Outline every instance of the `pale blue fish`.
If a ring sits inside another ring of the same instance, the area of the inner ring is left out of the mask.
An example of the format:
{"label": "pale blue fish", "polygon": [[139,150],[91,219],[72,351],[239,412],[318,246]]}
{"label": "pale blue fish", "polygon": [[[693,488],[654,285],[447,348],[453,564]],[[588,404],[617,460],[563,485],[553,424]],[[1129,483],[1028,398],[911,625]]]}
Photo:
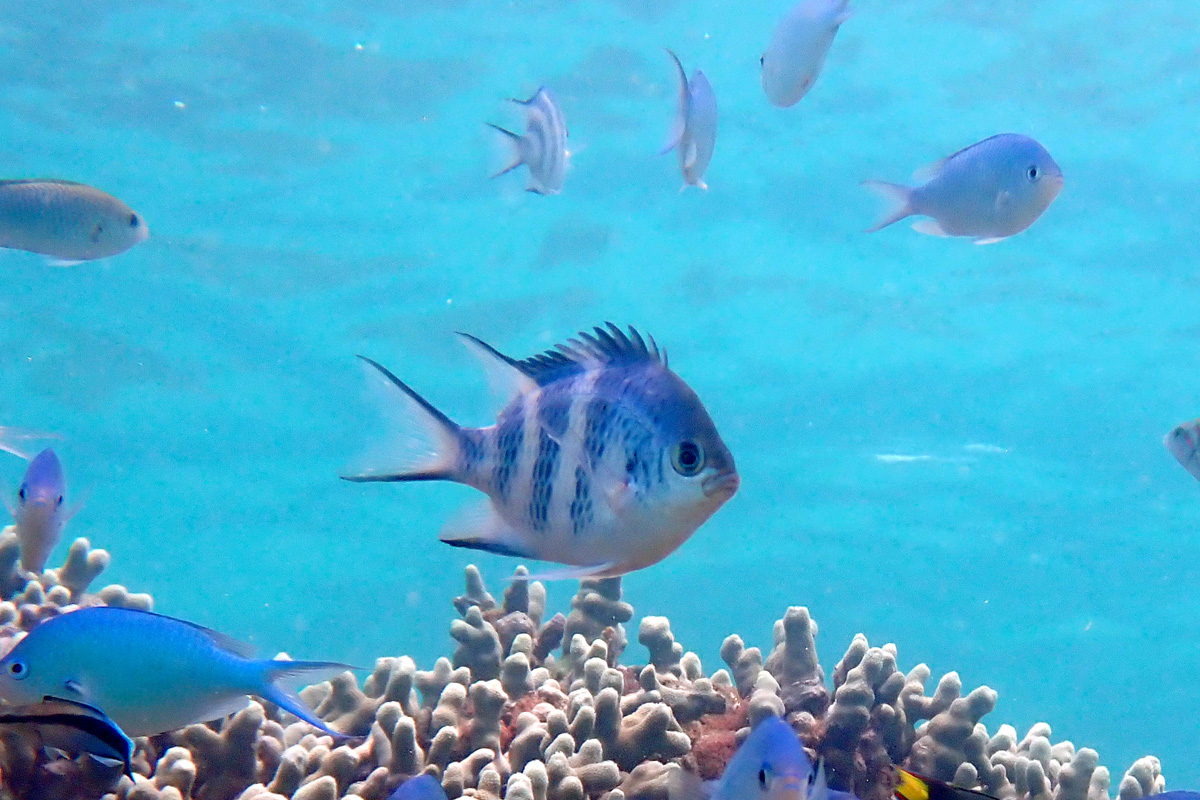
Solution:
{"label": "pale blue fish", "polygon": [[54,548],[61,539],[65,525],[72,513],[64,504],[66,485],[61,463],[52,449],[45,449],[30,462],[18,492],[14,513],[16,532],[20,548],[21,567],[30,572],[40,574]]}
{"label": "pale blue fish", "polygon": [[913,229],[929,235],[973,237],[976,244],[989,244],[1021,232],[1037,220],[1059,194],[1064,184],[1063,173],[1049,153],[1034,139],[1018,134],[998,134],[968,147],[917,172],[915,177],[925,182],[915,187],[877,181],[867,181],[863,184],[890,199],[895,206],[867,232],[873,232],[912,215],[929,217],[913,224]]}
{"label": "pale blue fish", "polygon": [[247,706],[250,694],[263,698],[330,735],[339,736],[312,713],[295,692],[295,686],[324,681],[352,668],[340,663],[252,659],[246,647],[215,631],[180,620],[148,612],[111,607],[89,607],[51,618],[36,627],[0,662],[0,698],[11,703],[31,703],[49,695],[87,704],[103,711],[131,737],[152,735],[222,718]]}
{"label": "pale blue fish", "polygon": [[714,153],[718,122],[718,113],[715,95],[711,86],[703,72],[697,69],[689,82],[682,64],[674,52],[666,49],[676,67],[679,83],[677,111],[670,135],[662,153],[675,149],[686,185],[695,186],[707,190],[703,177]]}
{"label": "pale blue fish", "polygon": [[388,800],[446,800],[446,794],[438,780],[430,774],[421,774],[406,780],[389,796]]}
{"label": "pale blue fish", "polygon": [[45,433],[13,427],[0,426],[0,451],[7,452],[27,460],[32,457],[31,444],[39,440],[62,438],[54,434]]}
{"label": "pale blue fish", "polygon": [[760,61],[762,85],[769,102],[780,107],[789,107],[797,103],[809,90],[819,76],[840,26],[850,17],[852,12],[848,8],[849,0],[801,0],[780,20]]}
{"label": "pale blue fish", "polygon": [[520,360],[509,358],[473,336],[462,337],[514,390],[514,396],[490,428],[461,428],[375,361],[363,359],[399,414],[397,446],[379,455],[352,481],[407,481],[450,480],[471,486],[489,495],[485,509],[477,516],[448,526],[441,538],[450,545],[573,566],[542,577],[615,576],[652,565],[671,553],[738,490],[739,479],[733,458],[696,393],[667,366],[666,354],[631,327],[627,333],[610,323],[543,354]]}
{"label": "pale blue fish", "polygon": [[669,792],[669,800],[853,800],[853,794],[828,789],[822,762],[815,770],[795,731],[777,716],[767,716],[757,724],[730,760],[721,778],[714,782],[702,783],[696,776],[680,771],[673,775]]}
{"label": "pale blue fish", "polygon": [[1164,444],[1168,450],[1187,471],[1194,477],[1200,480],[1200,420],[1180,424],[1164,437]]}
{"label": "pale blue fish", "polygon": [[509,99],[523,108],[527,128],[523,134],[518,134],[493,124],[486,123],[505,137],[512,150],[511,160],[507,166],[491,177],[497,177],[525,164],[528,168],[527,191],[541,194],[557,194],[563,189],[568,158],[567,143],[568,132],[563,114],[551,94],[545,87],[541,87],[529,100]]}
{"label": "pale blue fish", "polygon": [[55,266],[68,266],[84,261],[109,257],[122,253],[148,238],[149,230],[143,218],[122,201],[94,187],[68,181],[45,179],[0,181],[0,246],[46,255]]}

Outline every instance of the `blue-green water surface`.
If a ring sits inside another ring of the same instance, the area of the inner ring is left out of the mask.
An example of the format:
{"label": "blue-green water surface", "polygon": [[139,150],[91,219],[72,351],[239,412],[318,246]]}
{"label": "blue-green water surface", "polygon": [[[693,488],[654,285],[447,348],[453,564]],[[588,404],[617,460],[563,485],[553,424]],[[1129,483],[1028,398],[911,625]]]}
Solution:
{"label": "blue-green water surface", "polygon": [[[1058,738],[1096,748],[1117,779],[1137,755],[1160,755],[1170,788],[1200,788],[1196,667],[1200,659],[1200,488],[1160,444],[1166,430],[1199,413],[1200,292],[1197,8],[1189,2],[856,0],[816,88],[793,109],[769,107],[758,83],[758,56],[786,3],[672,0],[224,2],[0,2],[0,161],[3,177],[61,176],[112,191],[146,216],[152,239],[124,256],[63,271],[25,253],[0,252],[0,423],[59,431],[69,480],[87,503],[68,529],[115,554],[108,578],[154,594],[158,608],[295,656],[370,664],[375,656],[411,653],[424,668],[451,645],[445,632],[466,563],[479,563],[495,589],[514,561],[439,545],[439,526],[475,493],[452,485],[349,485],[336,477],[366,442],[373,412],[353,355],[377,358],[463,424],[486,424],[496,411],[479,368],[452,335],[467,330],[519,357],[604,320],[636,324],[669,348],[672,366],[699,392],[739,463],[742,491],[667,562],[625,578],[626,596],[641,614],[669,615],[677,638],[715,670],[719,643],[731,631],[764,648],[787,605],[806,604],[820,624],[819,649],[828,671],[856,632],[898,644],[902,669],[922,661],[1001,692],[988,726],[1049,721]],[[880,208],[859,180],[903,180],[914,168],[1001,130],[1036,136],[1065,171],[1064,193],[1030,231],[990,247],[917,235],[903,225],[864,235]],[[492,144],[482,122],[520,123],[505,97],[526,97],[544,82],[558,95],[570,127],[571,169],[561,196],[527,195],[520,174],[487,180]],[[707,192],[683,192],[674,156],[655,157],[674,108],[674,76],[663,45],[711,78],[722,120]],[[15,488],[23,464],[5,456],[1,474]],[[553,585],[552,603],[564,609],[574,584]]]}

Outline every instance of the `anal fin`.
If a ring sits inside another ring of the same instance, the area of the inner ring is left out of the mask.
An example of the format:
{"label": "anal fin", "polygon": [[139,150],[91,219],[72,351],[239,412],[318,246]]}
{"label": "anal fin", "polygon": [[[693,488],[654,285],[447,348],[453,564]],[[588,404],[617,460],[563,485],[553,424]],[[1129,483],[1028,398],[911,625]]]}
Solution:
{"label": "anal fin", "polygon": [[521,558],[538,559],[538,555],[529,549],[522,534],[503,519],[490,501],[485,501],[482,505],[465,509],[457,514],[445,525],[439,539],[448,545]]}
{"label": "anal fin", "polygon": [[926,218],[915,221],[911,226],[913,230],[923,234],[940,237],[948,237],[950,236],[935,219],[930,218]]}

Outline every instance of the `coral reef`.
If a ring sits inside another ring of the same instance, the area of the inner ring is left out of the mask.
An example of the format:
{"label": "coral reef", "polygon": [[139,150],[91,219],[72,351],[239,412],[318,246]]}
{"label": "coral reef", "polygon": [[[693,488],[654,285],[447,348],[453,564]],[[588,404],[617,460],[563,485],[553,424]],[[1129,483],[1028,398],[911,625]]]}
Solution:
{"label": "coral reef", "polygon": [[[699,657],[676,642],[667,618],[643,617],[636,639],[648,652],[645,667],[620,665],[634,608],[622,600],[620,578],[582,581],[568,614],[545,619],[546,591],[521,568],[498,603],[473,565],[466,570],[466,592],[452,602],[459,616],[450,626],[455,652],[424,672],[408,657],[381,658],[361,686],[351,672],[303,691],[302,696],[325,721],[348,738],[336,741],[268,704],[257,702],[224,720],[137,741],[133,777],[84,775],[88,759],[76,759],[74,779],[45,782],[7,780],[2,797],[62,800],[103,797],[112,800],[384,800],[407,777],[426,771],[438,777],[449,798],[533,800],[667,800],[670,771],[682,767],[707,778],[718,777],[752,723],[771,713],[789,720],[813,756],[824,757],[831,786],[871,800],[891,797],[896,765],[1010,800],[1109,800],[1110,777],[1093,750],[1050,740],[1050,726],[1039,722],[1021,740],[1008,724],[991,736],[981,720],[996,706],[996,692],[984,686],[965,693],[956,673],[945,674],[928,696],[929,669],[924,665],[900,672],[894,644],[874,648],[859,634],[834,669],[829,689],[816,652],[817,625],[804,607],[791,607],[775,625],[773,647],[767,657],[733,634],[719,650],[726,667],[706,676]],[[150,598],[113,585],[91,595],[87,588],[109,562],[108,554],[76,540],[62,568],[24,577],[16,569],[15,542],[10,530],[0,537],[0,653],[45,617],[98,603],[149,608]],[[1134,763],[1118,785],[1117,800],[1138,800],[1165,788],[1158,760],[1148,756]],[[20,749],[4,746],[3,775],[30,775]]]}

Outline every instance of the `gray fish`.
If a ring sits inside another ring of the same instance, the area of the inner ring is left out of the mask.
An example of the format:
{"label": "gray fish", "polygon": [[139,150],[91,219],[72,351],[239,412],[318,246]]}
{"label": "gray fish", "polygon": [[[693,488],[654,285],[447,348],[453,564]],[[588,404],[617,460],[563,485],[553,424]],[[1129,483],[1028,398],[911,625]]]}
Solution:
{"label": "gray fish", "polygon": [[878,181],[865,181],[864,185],[891,200],[894,207],[867,232],[873,232],[912,215],[922,215],[931,218],[917,221],[912,227],[918,232],[936,236],[961,236],[974,238],[976,244],[990,244],[1025,230],[1046,210],[1064,187],[1063,173],[1049,153],[1035,139],[1017,134],[998,134],[968,147],[917,172],[916,177],[925,182],[915,187]]}
{"label": "gray fish", "polygon": [[696,69],[689,84],[684,68],[674,52],[666,49],[677,69],[679,84],[677,114],[667,143],[661,152],[665,153],[675,148],[686,185],[707,189],[703,176],[711,160],[715,147],[718,123],[717,103],[712,87],[702,71]]}
{"label": "gray fish", "polygon": [[806,94],[819,76],[839,28],[851,15],[848,5],[849,0],[800,0],[779,22],[761,59],[763,89],[771,103],[780,107],[791,107]]}
{"label": "gray fish", "polygon": [[144,219],[123,202],[100,190],[83,184],[59,180],[0,180],[0,247],[23,250],[48,256],[52,265],[61,266],[117,255],[146,240],[149,231]]}
{"label": "gray fish", "polygon": [[30,572],[40,574],[54,548],[60,540],[66,523],[72,514],[64,505],[65,493],[65,481],[60,462],[52,449],[45,449],[30,462],[20,486],[14,515],[22,568]]}
{"label": "gray fish", "polygon": [[87,754],[99,760],[122,764],[125,774],[132,776],[131,765],[134,744],[119,727],[100,710],[85,704],[47,696],[40,703],[12,706],[0,706],[0,730],[15,730],[25,735],[32,735],[39,746],[63,752],[71,756]]}
{"label": "gray fish", "polygon": [[1200,420],[1183,423],[1177,426],[1164,438],[1164,444],[1168,450],[1189,473],[1200,480]]}
{"label": "gray fish", "polygon": [[512,158],[507,166],[491,177],[497,177],[525,164],[529,170],[527,191],[544,194],[559,194],[564,184],[568,153],[566,146],[568,133],[563,115],[550,93],[545,87],[541,87],[530,99],[524,101],[515,99],[510,100],[523,108],[526,119],[526,130],[524,134],[518,134],[493,124],[486,123],[492,128],[502,134],[512,147]]}
{"label": "gray fish", "polygon": [[609,323],[543,354],[516,361],[472,336],[462,336],[490,369],[513,387],[514,396],[492,427],[461,428],[377,362],[363,359],[397,418],[399,437],[351,481],[456,481],[486,493],[489,501],[479,514],[448,526],[441,539],[450,545],[573,566],[541,577],[616,576],[652,565],[669,555],[738,490],[739,478],[733,458],[696,393],[667,366],[666,354],[631,327],[628,333]]}

